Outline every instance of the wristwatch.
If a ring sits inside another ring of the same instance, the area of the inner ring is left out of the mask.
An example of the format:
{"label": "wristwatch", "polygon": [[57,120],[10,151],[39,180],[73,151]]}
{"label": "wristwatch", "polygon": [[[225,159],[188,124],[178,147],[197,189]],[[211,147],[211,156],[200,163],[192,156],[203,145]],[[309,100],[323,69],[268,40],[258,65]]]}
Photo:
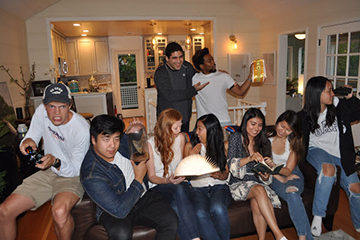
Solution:
{"label": "wristwatch", "polygon": [[61,165],[61,160],[57,158],[56,157],[55,161],[52,166],[55,168],[59,168]]}
{"label": "wristwatch", "polygon": [[247,80],[250,80],[248,81],[253,82],[252,78],[247,78]]}

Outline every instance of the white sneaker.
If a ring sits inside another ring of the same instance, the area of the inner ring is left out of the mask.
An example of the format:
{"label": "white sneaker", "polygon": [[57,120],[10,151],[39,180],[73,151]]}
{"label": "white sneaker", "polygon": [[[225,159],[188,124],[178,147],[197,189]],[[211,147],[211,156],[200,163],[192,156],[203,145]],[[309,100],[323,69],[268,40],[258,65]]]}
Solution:
{"label": "white sneaker", "polygon": [[288,240],[284,235],[280,240]]}

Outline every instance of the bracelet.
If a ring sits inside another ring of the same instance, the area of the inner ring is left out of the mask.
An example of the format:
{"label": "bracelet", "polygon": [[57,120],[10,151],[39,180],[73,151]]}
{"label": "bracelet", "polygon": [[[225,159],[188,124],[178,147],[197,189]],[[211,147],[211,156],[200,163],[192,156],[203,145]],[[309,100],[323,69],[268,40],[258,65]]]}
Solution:
{"label": "bracelet", "polygon": [[59,168],[61,165],[61,160],[57,158],[56,157],[55,161],[52,166],[55,168]]}

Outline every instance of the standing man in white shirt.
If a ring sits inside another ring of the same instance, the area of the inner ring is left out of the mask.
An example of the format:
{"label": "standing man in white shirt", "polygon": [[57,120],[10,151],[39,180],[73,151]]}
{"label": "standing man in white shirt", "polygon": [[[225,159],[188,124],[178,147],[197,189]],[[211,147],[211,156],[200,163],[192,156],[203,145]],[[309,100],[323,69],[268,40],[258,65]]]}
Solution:
{"label": "standing man in white shirt", "polygon": [[33,151],[38,150],[37,146],[42,137],[44,146],[44,155],[35,166],[41,170],[27,178],[14,191],[0,206],[0,233],[1,239],[15,239],[17,231],[16,219],[18,215],[28,210],[35,210],[49,200],[52,200],[52,214],[54,221],[55,233],[58,239],[71,239],[74,228],[74,221],[70,213],[73,206],[82,198],[84,191],[79,180],[80,166],[89,147],[90,142],[89,125],[85,119],[80,115],[70,110],[71,106],[71,93],[69,88],[63,84],[59,83],[55,83],[46,87],[43,97],[43,104],[39,105],[32,117],[30,127],[28,132],[20,144],[20,151],[27,156],[26,148],[31,147]]}
{"label": "standing man in white shirt", "polygon": [[197,51],[193,57],[193,62],[195,67],[202,72],[195,74],[192,79],[193,84],[198,83],[202,84],[209,82],[208,86],[200,91],[195,95],[197,111],[197,116],[198,118],[204,115],[211,113],[215,115],[219,119],[221,126],[232,125],[232,123],[228,113],[228,106],[226,96],[226,92],[229,88],[231,92],[240,97],[244,96],[250,87],[252,80],[252,69],[250,72],[245,82],[240,87],[229,74],[222,72],[216,71],[216,65],[212,56],[209,52],[208,48],[204,48]]}

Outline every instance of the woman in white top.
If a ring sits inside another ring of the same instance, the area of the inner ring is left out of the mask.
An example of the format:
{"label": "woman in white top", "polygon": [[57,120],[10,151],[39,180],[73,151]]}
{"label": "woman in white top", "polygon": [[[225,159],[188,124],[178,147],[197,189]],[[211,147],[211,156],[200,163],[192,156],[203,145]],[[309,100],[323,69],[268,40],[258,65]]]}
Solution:
{"label": "woman in white top", "polygon": [[[314,236],[320,236],[322,228],[322,218],[326,216],[326,210],[333,185],[336,179],[336,175],[340,173],[340,185],[347,194],[349,201],[351,217],[353,225],[357,232],[360,232],[360,182],[356,170],[356,158],[351,123],[360,120],[360,100],[354,95],[350,86],[346,86],[350,91],[341,99],[334,96],[332,81],[322,76],[316,76],[308,80],[305,92],[305,101],[303,110],[298,113],[302,123],[305,152],[304,156],[309,163],[317,170],[318,177],[316,181],[312,212],[314,217],[311,226],[311,231]],[[340,166],[341,172],[337,172],[336,166]]]}
{"label": "woman in white top", "polygon": [[178,232],[180,239],[196,239],[200,240],[196,222],[196,218],[192,204],[189,197],[190,195],[190,186],[188,182],[184,182],[185,178],[183,177],[174,177],[173,173],[174,173],[176,167],[183,158],[183,151],[185,143],[185,138],[183,134],[180,134],[182,122],[182,116],[180,112],[174,109],[170,108],[162,111],[158,118],[154,131],[154,136],[149,139],[149,153],[150,157],[146,164],[148,169],[148,177],[150,181],[149,185],[151,189],[162,195],[164,199],[169,203],[178,216],[179,222]]}
{"label": "woman in white top", "polygon": [[185,144],[185,156],[195,154],[199,154],[207,157],[219,167],[220,171],[210,174],[210,176],[203,176],[190,181],[192,186],[191,199],[196,213],[199,231],[204,240],[223,240],[230,239],[230,224],[227,209],[231,202],[231,195],[228,187],[226,181],[229,172],[226,162],[226,157],[228,142],[224,140],[222,129],[219,121],[214,114],[207,114],[199,118],[196,124],[196,128],[191,137],[191,141]]}
{"label": "woman in white top", "polygon": [[276,122],[274,131],[270,135],[270,139],[272,147],[273,164],[284,164],[284,167],[280,170],[279,175],[273,175],[273,181],[270,186],[276,193],[280,197],[286,201],[288,205],[289,214],[296,229],[299,240],[312,240],[313,238],[311,233],[309,220],[307,216],[306,211],[301,198],[301,194],[304,188],[304,179],[302,174],[297,165],[302,158],[304,152],[302,136],[302,128],[300,120],[294,111],[290,110],[287,110],[279,116]]}

